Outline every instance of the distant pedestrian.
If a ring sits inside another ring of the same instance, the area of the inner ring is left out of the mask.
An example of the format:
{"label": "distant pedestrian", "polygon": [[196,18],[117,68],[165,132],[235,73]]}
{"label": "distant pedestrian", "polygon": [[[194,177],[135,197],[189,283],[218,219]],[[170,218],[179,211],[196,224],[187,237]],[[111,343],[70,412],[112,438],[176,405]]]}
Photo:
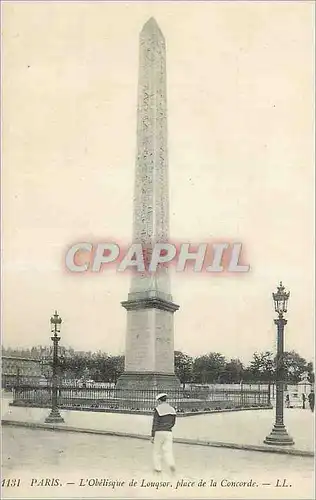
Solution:
{"label": "distant pedestrian", "polygon": [[305,409],[306,408],[305,403],[306,405],[306,396],[303,392],[302,397],[302,409]]}
{"label": "distant pedestrian", "polygon": [[175,471],[175,463],[173,453],[173,445],[172,428],[174,427],[176,418],[176,412],[174,408],[167,403],[167,393],[162,393],[157,395],[156,399],[158,404],[154,411],[152,426],[153,459],[154,467],[154,471],[158,473],[162,472],[162,460],[163,458],[173,474]]}
{"label": "distant pedestrian", "polygon": [[290,406],[290,398],[288,393],[286,396],[285,403],[286,401],[286,407],[289,408]]}
{"label": "distant pedestrian", "polygon": [[308,396],[309,405],[312,412],[314,412],[315,398],[314,392],[312,389],[310,393]]}

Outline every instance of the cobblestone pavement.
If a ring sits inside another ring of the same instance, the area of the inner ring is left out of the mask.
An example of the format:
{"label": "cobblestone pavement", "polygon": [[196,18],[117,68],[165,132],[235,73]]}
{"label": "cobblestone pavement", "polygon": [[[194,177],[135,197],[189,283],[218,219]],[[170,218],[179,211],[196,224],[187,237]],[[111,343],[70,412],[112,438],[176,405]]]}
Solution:
{"label": "cobblestone pavement", "polygon": [[[3,487],[2,498],[127,498],[229,498],[309,499],[313,498],[313,459],[284,455],[175,444],[174,448],[177,465],[177,474],[173,477],[165,470],[159,479],[153,475],[151,467],[152,444],[147,441],[125,438],[9,427],[5,426],[2,430],[3,435],[2,458],[3,465],[2,478],[6,480],[20,477],[20,487],[9,486]],[[238,485],[227,486],[230,482],[247,482],[249,485]],[[276,487],[278,478],[281,485],[285,479],[288,487]],[[132,479],[137,481],[136,486],[128,486]],[[197,486],[200,480],[206,481],[204,486]],[[97,479],[102,480],[99,486],[94,485]],[[41,486],[41,480],[46,481],[48,486]],[[60,484],[52,487],[53,479]],[[126,483],[119,486],[118,481]],[[106,480],[113,482],[107,485]],[[90,486],[86,483],[90,479]]]}

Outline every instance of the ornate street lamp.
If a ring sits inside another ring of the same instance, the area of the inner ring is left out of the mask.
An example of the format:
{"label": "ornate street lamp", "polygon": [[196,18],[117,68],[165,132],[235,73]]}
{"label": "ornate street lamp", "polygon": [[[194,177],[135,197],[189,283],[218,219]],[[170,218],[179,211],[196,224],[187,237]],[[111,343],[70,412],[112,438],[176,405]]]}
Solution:
{"label": "ornate street lamp", "polygon": [[283,419],[284,415],[284,327],[287,323],[287,320],[283,317],[287,310],[287,303],[291,292],[286,292],[281,281],[276,293],[272,293],[275,307],[275,311],[278,315],[278,318],[273,320],[277,327],[277,344],[276,367],[276,415],[274,427],[269,435],[265,438],[264,443],[266,444],[279,445],[293,445],[294,443],[292,438],[288,433],[285,427]]}
{"label": "ornate street lamp", "polygon": [[51,411],[49,415],[45,420],[46,423],[63,423],[64,421],[59,412],[58,407],[58,376],[57,372],[58,364],[58,343],[61,337],[57,335],[60,333],[60,327],[62,320],[59,316],[56,310],[55,313],[50,320],[51,326],[51,330],[53,334],[51,338],[53,345],[53,352],[52,375],[52,407]]}

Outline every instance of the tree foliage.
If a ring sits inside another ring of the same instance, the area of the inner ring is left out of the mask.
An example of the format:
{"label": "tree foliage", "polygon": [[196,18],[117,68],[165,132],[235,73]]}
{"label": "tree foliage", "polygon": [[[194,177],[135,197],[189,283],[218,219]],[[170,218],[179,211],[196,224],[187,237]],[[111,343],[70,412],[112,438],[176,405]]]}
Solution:
{"label": "tree foliage", "polygon": [[191,382],[192,378],[192,376],[193,358],[190,356],[180,351],[175,351],[174,354],[174,359],[175,373],[179,379],[182,384],[184,385],[187,383]]}
{"label": "tree foliage", "polygon": [[226,363],[224,372],[222,378],[221,376],[221,381],[225,383],[240,383],[243,379],[244,371],[244,367],[242,363],[239,359],[231,359],[230,361]]}
{"label": "tree foliage", "polygon": [[296,384],[301,380],[302,375],[310,369],[310,367],[306,360],[300,356],[297,352],[293,351],[285,352],[283,357],[284,373],[287,381],[292,382]]}
{"label": "tree foliage", "polygon": [[[217,383],[264,382],[274,382],[276,375],[276,355],[270,351],[255,352],[249,364],[245,367],[238,357],[228,360],[219,352],[210,352],[201,356],[193,357],[180,351],[175,351],[174,358],[175,372],[183,385],[190,382],[206,384]],[[93,380],[97,382],[110,382],[115,383],[124,370],[124,355],[111,355],[102,351],[93,352],[89,351],[76,351],[72,348],[59,347],[59,373],[64,379],[81,380]],[[283,378],[285,382],[296,384],[301,380],[303,375],[307,374],[309,382],[314,383],[314,374],[313,363],[309,362],[295,351],[284,352],[283,359]],[[47,377],[51,376],[52,346],[36,346],[26,349],[2,348],[2,355],[42,360],[43,374]]]}
{"label": "tree foliage", "polygon": [[275,362],[274,357],[272,352],[268,351],[260,353],[255,352],[253,355],[253,359],[250,363],[248,371],[252,379],[258,381],[272,381],[274,377],[275,371]]}
{"label": "tree foliage", "polygon": [[193,381],[197,383],[213,383],[220,382],[221,378],[225,371],[226,362],[225,358],[222,354],[215,352],[211,352],[205,355],[196,357],[193,363]]}

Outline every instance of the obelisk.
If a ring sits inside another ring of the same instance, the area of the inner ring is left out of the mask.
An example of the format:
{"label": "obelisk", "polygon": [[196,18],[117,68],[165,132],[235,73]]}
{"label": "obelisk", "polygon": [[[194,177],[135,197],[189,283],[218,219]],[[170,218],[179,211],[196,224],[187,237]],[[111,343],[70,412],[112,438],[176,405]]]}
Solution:
{"label": "obelisk", "polygon": [[[164,36],[154,18],[150,18],[144,26],[140,34],[139,67],[137,120],[137,151],[133,207],[133,243],[140,243],[147,251],[147,257],[149,260],[154,243],[167,243],[169,238],[169,199],[168,174],[167,117],[166,76],[166,52]],[[125,370],[117,382],[117,388],[146,389],[158,388],[166,390],[179,387],[180,383],[174,372],[174,335],[173,314],[180,307],[174,303],[170,291],[170,279],[167,267],[159,267],[155,273],[141,273],[136,271],[133,275],[127,301],[122,302],[122,306],[127,310],[127,324],[125,358]]]}

